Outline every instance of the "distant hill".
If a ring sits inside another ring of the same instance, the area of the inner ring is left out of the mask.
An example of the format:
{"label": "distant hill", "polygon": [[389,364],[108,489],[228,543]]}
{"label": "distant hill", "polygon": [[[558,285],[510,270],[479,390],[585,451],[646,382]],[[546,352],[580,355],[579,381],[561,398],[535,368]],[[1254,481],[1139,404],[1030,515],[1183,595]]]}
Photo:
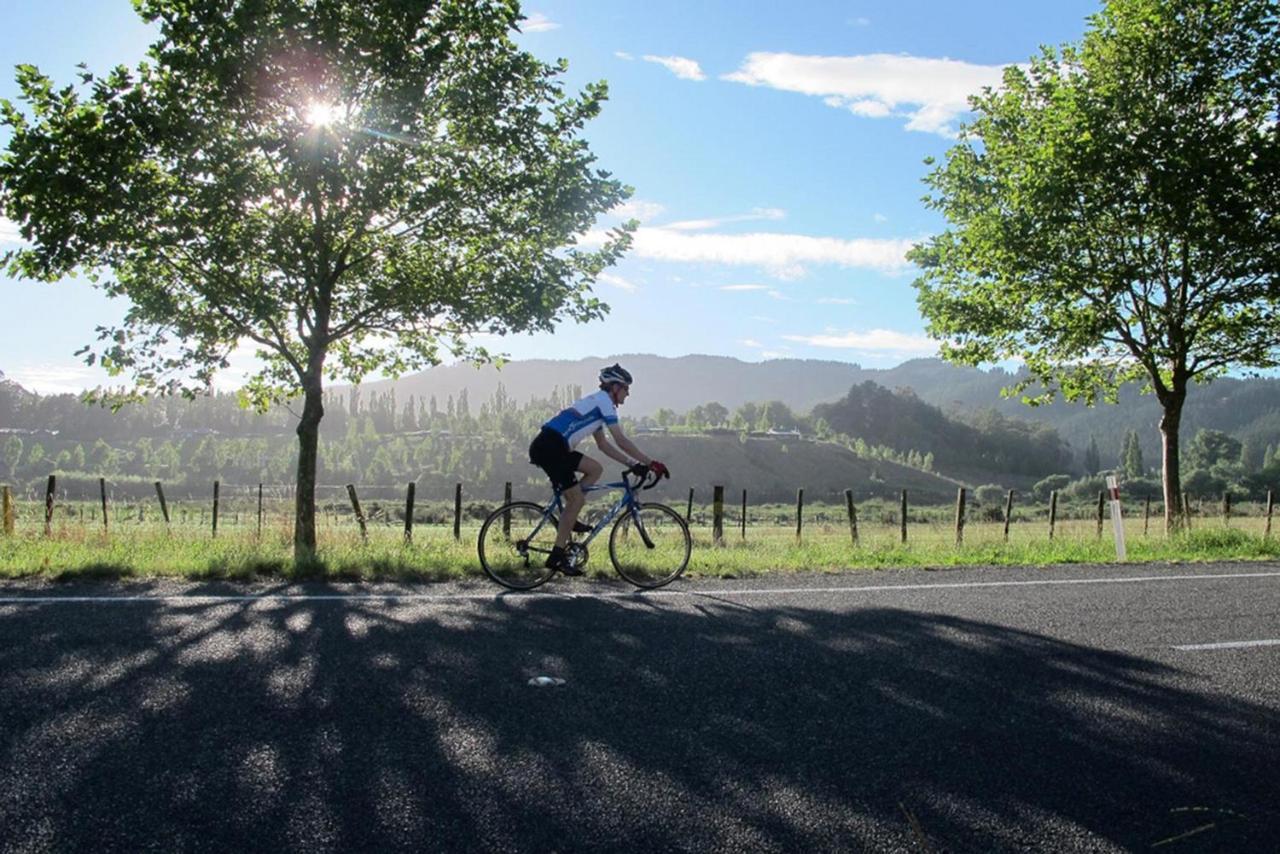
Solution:
{"label": "distant hill", "polygon": [[[713,486],[725,486],[726,503],[737,506],[745,488],[751,504],[795,501],[797,488],[804,488],[807,502],[841,503],[844,489],[852,489],[856,502],[876,498],[894,501],[905,487],[913,504],[938,504],[954,500],[957,481],[888,461],[862,459],[839,445],[809,440],[750,438],[742,439],[738,435],[718,436],[646,435],[639,440],[647,452],[669,464],[674,476],[644,496],[683,507],[692,487],[698,504],[711,501]],[[518,453],[504,461],[498,459],[483,481],[467,482],[467,496],[500,496],[503,481],[512,481],[516,498],[540,498],[547,489],[546,478]],[[419,495],[437,500],[451,497],[452,483],[428,477],[419,486]],[[621,467],[604,459],[607,480],[615,479]]]}
{"label": "distant hill", "polygon": [[866,444],[887,446],[901,452],[923,449],[933,453],[938,470],[949,472],[989,472],[1038,478],[1069,470],[1072,465],[1071,455],[1052,426],[1004,416],[989,409],[970,418],[973,423],[947,415],[938,407],[925,401],[909,390],[892,391],[869,380],[851,387],[845,397],[836,402],[817,405],[812,412],[814,419],[824,419],[835,432],[862,439]]}
{"label": "distant hill", "polygon": [[[1060,401],[1032,408],[1016,398],[1003,399],[999,391],[1015,381],[1015,375],[1000,370],[984,371],[952,365],[937,359],[913,360],[886,371],[875,372],[874,381],[891,388],[910,387],[919,397],[948,411],[995,408],[1003,415],[1052,425],[1077,452],[1087,446],[1091,435],[1096,437],[1104,465],[1115,465],[1126,431],[1137,430],[1147,462],[1155,466],[1161,458],[1159,423],[1162,411],[1154,395],[1142,395],[1138,383],[1123,388],[1117,405],[1101,404],[1091,407]],[[1192,385],[1184,408],[1181,431],[1185,443],[1201,428],[1223,431],[1262,449],[1269,444],[1280,444],[1280,379],[1223,377],[1207,385]]]}
{"label": "distant hill", "polygon": [[580,385],[586,391],[594,390],[599,368],[620,361],[637,379],[624,413],[633,417],[652,415],[661,407],[681,412],[715,400],[732,410],[749,401],[778,400],[799,411],[808,411],[817,403],[838,399],[867,373],[855,364],[833,361],[801,360],[775,360],[753,363],[727,357],[694,355],[673,358],[634,354],[622,354],[573,360],[529,360],[509,362],[501,369],[460,364],[440,366],[395,380],[366,383],[361,389],[382,393],[394,386],[398,400],[404,401],[411,395],[423,400],[435,395],[442,409],[448,397],[457,397],[464,387],[472,403],[489,399],[501,382],[510,398],[522,403],[533,397],[546,398],[554,389]]}
{"label": "distant hill", "polygon": [[[501,382],[512,399],[523,401],[574,385],[590,390],[599,367],[619,361],[636,375],[636,386],[624,412],[633,417],[651,416],[661,407],[680,413],[713,400],[733,410],[748,402],[779,400],[799,413],[842,399],[853,386],[870,381],[891,390],[910,389],[920,400],[963,417],[992,407],[1006,417],[1052,425],[1077,456],[1095,435],[1105,465],[1115,464],[1125,432],[1137,429],[1146,460],[1153,465],[1160,459],[1159,407],[1154,397],[1139,395],[1137,385],[1123,389],[1120,404],[1089,407],[1061,402],[1034,408],[999,393],[1017,377],[1001,369],[981,370],[953,365],[937,359],[914,359],[888,369],[865,368],[853,362],[789,359],[747,362],[728,357],[697,355],[672,358],[638,354],[620,354],[576,360],[531,360],[510,362],[502,369],[464,365],[442,366],[396,380],[365,384],[370,391],[385,391],[394,386],[400,401],[413,394],[422,399],[435,395],[441,406],[465,387],[472,402],[489,398]],[[1262,447],[1280,441],[1280,378],[1225,378],[1191,389],[1183,416],[1183,435],[1188,439],[1200,428],[1218,429]]]}
{"label": "distant hill", "polygon": [[[835,431],[901,452],[935,455],[935,469],[976,484],[986,481],[1016,483],[1050,473],[1079,471],[1083,449],[1096,437],[1104,467],[1116,464],[1125,432],[1137,430],[1148,466],[1160,462],[1159,408],[1153,397],[1140,395],[1136,385],[1122,390],[1120,405],[1083,406],[1061,402],[1034,408],[1001,396],[999,391],[1017,378],[1006,371],[963,368],[934,359],[912,360],[890,369],[871,369],[847,362],[789,359],[752,363],[726,357],[692,355],[677,359],[632,353],[568,361],[532,360],[508,363],[502,370],[464,365],[442,366],[393,381],[364,384],[358,396],[341,386],[332,386],[323,429],[326,440],[344,436],[352,427],[349,412],[353,403],[374,416],[376,434],[426,429],[425,413],[433,396],[442,415],[466,390],[471,416],[482,419],[501,382],[508,402],[539,402],[502,431],[519,447],[536,429],[553,395],[562,401],[571,388],[591,390],[599,367],[619,360],[636,375],[636,386],[622,413],[635,419],[653,415],[662,407],[680,414],[716,401],[733,413],[746,405],[778,400],[795,413],[815,416],[805,431],[815,431],[820,417]],[[261,418],[238,408],[231,394],[185,402],[169,398],[115,412],[82,404],[75,395],[38,396],[0,374],[0,430],[58,431],[60,445],[84,444],[86,453],[99,438],[116,443],[143,437],[178,439],[206,429],[224,436],[291,435],[294,419],[284,406]],[[1225,378],[1190,390],[1183,418],[1184,444],[1201,428],[1219,429],[1246,443],[1255,461],[1269,445],[1280,445],[1280,380]],[[481,433],[499,428],[491,420],[468,430]],[[417,413],[405,426],[403,414],[407,408]]]}
{"label": "distant hill", "polygon": [[[709,500],[712,485],[726,486],[726,502],[740,502],[742,489],[748,489],[750,501],[794,501],[797,488],[804,487],[807,501],[840,501],[845,488],[852,489],[856,501],[874,498],[893,499],[905,488],[919,503],[938,503],[954,499],[956,481],[887,461],[862,459],[838,445],[810,441],[749,438],[744,441],[737,436],[645,436],[642,441],[645,451],[670,464],[680,485],[674,488],[663,486],[664,500],[676,502],[693,486],[700,502]],[[612,476],[612,466],[605,470]]]}

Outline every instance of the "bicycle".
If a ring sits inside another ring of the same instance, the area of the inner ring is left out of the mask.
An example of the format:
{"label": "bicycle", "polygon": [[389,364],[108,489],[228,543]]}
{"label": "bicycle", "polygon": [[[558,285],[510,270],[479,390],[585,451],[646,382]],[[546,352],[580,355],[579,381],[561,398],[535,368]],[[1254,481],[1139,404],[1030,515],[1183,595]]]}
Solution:
{"label": "bicycle", "polygon": [[[659,478],[651,472],[636,475],[624,470],[621,481],[585,487],[584,493],[620,489],[624,492],[582,541],[570,542],[565,555],[573,567],[584,567],[589,557],[588,545],[613,521],[608,543],[609,555],[614,568],[622,578],[641,588],[652,589],[671,583],[686,570],[693,542],[686,523],[674,509],[656,502],[641,502],[636,493],[653,487]],[[494,510],[481,526],[477,545],[480,561],[485,572],[500,585],[515,590],[530,590],[547,582],[557,571],[544,565],[555,542],[559,516],[563,509],[561,491],[557,488],[546,506],[527,501],[513,501]]]}

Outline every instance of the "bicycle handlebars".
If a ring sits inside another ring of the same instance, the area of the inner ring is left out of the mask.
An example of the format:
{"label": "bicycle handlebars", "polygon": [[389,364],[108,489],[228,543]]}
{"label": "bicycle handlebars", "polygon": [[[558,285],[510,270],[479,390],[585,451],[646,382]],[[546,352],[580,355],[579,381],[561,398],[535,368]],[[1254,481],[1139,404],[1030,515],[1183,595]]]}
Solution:
{"label": "bicycle handlebars", "polygon": [[[654,472],[649,470],[647,466],[639,466],[644,469],[643,474],[636,474],[630,469],[624,470],[622,475],[624,483],[630,488],[634,490],[647,490],[653,488],[661,478]],[[634,483],[629,479],[633,477],[636,479]]]}

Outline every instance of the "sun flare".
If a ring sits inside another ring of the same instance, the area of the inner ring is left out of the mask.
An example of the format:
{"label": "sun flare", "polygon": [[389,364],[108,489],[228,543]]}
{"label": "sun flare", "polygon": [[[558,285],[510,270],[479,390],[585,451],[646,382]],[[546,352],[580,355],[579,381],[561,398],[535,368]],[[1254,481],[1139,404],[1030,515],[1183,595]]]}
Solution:
{"label": "sun flare", "polygon": [[313,127],[321,128],[329,126],[337,122],[340,117],[340,110],[338,106],[324,102],[314,101],[307,106],[305,117],[307,123]]}

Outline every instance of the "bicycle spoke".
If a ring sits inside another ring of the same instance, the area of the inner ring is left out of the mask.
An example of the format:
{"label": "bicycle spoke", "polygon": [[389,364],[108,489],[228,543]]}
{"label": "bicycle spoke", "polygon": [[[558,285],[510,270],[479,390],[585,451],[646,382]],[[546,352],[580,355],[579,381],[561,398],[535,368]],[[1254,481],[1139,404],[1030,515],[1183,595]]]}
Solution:
{"label": "bicycle spoke", "polygon": [[663,586],[676,578],[686,569],[691,551],[691,538],[686,525],[677,512],[665,505],[645,503],[634,514],[628,511],[621,516],[611,532],[609,544],[611,560],[621,576],[637,586],[648,588]]}
{"label": "bicycle spoke", "polygon": [[498,583],[514,589],[529,589],[545,582],[554,572],[545,567],[545,561],[555,543],[556,527],[552,520],[544,520],[544,510],[540,506],[525,502],[516,502],[496,509],[482,525],[478,543],[479,556],[484,570]]}

